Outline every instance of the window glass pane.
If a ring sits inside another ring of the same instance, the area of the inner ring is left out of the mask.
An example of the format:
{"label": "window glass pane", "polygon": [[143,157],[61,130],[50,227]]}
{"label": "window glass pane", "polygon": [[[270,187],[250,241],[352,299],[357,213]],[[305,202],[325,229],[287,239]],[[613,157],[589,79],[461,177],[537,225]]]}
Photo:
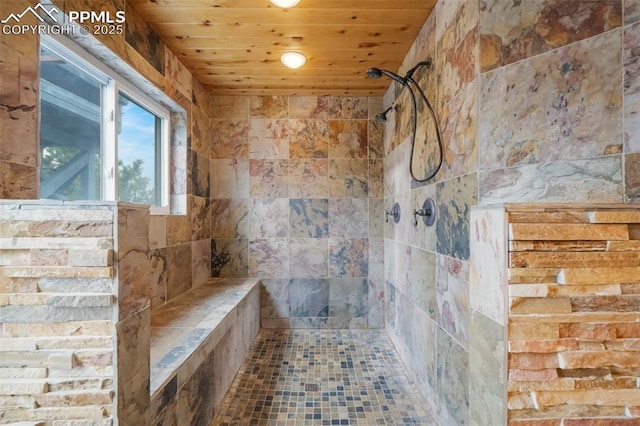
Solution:
{"label": "window glass pane", "polygon": [[119,107],[118,134],[118,200],[155,205],[160,205],[160,186],[161,118],[157,116],[124,94],[120,93],[118,101]]}
{"label": "window glass pane", "polygon": [[101,100],[103,84],[85,72],[43,47],[41,50],[40,69],[41,126],[40,133],[41,168],[40,179],[41,198],[69,200],[95,200],[101,198]]}

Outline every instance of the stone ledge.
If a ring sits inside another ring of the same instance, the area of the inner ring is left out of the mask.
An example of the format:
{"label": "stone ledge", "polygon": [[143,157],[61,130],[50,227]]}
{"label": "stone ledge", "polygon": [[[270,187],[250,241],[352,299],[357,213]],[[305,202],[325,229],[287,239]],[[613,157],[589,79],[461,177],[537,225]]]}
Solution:
{"label": "stone ledge", "polygon": [[155,400],[162,399],[167,388],[179,388],[204,359],[209,355],[220,340],[234,324],[237,314],[237,308],[252,291],[259,291],[260,280],[249,278],[247,279],[213,279],[203,285],[191,289],[175,299],[153,311],[151,322],[151,379],[150,390],[153,408]]}

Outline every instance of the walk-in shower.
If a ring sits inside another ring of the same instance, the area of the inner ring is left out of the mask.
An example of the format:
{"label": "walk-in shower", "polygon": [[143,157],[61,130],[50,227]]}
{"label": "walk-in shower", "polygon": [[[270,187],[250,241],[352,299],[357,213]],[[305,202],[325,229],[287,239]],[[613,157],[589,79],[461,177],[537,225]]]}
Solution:
{"label": "walk-in shower", "polygon": [[[414,181],[421,182],[426,182],[435,176],[441,167],[443,162],[443,148],[441,132],[434,109],[421,88],[413,76],[417,69],[423,66],[430,70],[431,64],[431,60],[426,60],[418,63],[406,73],[404,77],[390,71],[374,67],[368,69],[366,73],[367,77],[375,79],[385,76],[395,81],[408,89],[412,100],[412,127],[411,150],[409,168],[410,175]],[[418,178],[414,172],[413,168],[416,136],[417,128],[417,105],[416,96],[413,87],[417,90],[425,104],[433,120],[436,134],[436,140],[438,148],[438,159],[437,164],[431,172],[426,177]],[[386,121],[386,114],[394,107],[391,107],[376,116],[376,121]]]}

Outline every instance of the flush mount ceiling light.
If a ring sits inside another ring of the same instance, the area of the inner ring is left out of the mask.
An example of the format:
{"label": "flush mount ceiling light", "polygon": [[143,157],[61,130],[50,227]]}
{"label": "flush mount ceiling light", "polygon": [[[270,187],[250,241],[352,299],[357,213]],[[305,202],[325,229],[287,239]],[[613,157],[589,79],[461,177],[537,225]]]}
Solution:
{"label": "flush mount ceiling light", "polygon": [[301,0],[270,0],[271,3],[279,7],[284,8],[291,8],[297,5],[300,1]]}
{"label": "flush mount ceiling light", "polygon": [[281,62],[286,66],[292,69],[296,69],[299,68],[305,64],[307,60],[306,56],[300,52],[296,51],[285,51],[281,56]]}

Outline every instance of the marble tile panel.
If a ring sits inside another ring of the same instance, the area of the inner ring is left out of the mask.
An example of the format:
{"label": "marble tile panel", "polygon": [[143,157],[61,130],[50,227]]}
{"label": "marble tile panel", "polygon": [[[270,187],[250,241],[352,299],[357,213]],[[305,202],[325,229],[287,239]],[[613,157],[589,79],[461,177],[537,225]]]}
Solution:
{"label": "marble tile panel", "polygon": [[167,247],[167,300],[171,300],[192,287],[192,271],[191,248],[191,243],[188,243],[179,245]]}
{"label": "marble tile panel", "polygon": [[289,161],[289,197],[294,198],[327,198],[329,195],[329,177],[328,160],[324,159],[294,159]]}
{"label": "marble tile panel", "polygon": [[289,200],[282,198],[263,198],[261,199],[253,199],[251,203],[249,222],[249,238],[280,238],[289,236]]}
{"label": "marble tile panel", "polygon": [[329,317],[337,317],[350,319],[356,317],[368,317],[369,312],[368,291],[368,283],[366,278],[333,278],[329,280]]}
{"label": "marble tile panel", "polygon": [[289,98],[289,118],[296,119],[335,119],[340,118],[340,114],[342,106],[339,98],[323,95],[325,96],[295,96]]}
{"label": "marble tile panel", "polygon": [[398,94],[394,97],[394,107],[387,115],[387,121],[385,125],[387,131],[391,132],[390,139],[389,151],[394,150],[412,136],[412,125],[413,121],[412,110],[412,100],[407,90],[403,90],[403,87],[398,85],[392,85]]}
{"label": "marble tile panel", "polygon": [[435,65],[438,75],[438,84],[437,89],[438,105],[445,105],[463,88],[474,80],[478,74],[479,52],[479,39],[477,30],[479,18],[479,11],[477,2],[463,2],[454,1],[441,3],[436,9],[436,33],[437,53]]}
{"label": "marble tile panel", "polygon": [[388,155],[384,160],[384,192],[386,197],[401,193],[411,191],[411,177],[409,171],[409,164],[411,145],[410,140],[406,140]]}
{"label": "marble tile panel", "polygon": [[289,318],[289,279],[261,279],[262,286],[261,289],[261,301],[260,310],[262,318]]}
{"label": "marble tile panel", "polygon": [[288,324],[288,328],[295,329],[322,329],[329,328],[329,320],[332,318],[324,317],[290,317]]}
{"label": "marble tile panel", "polygon": [[436,247],[438,253],[464,260],[469,259],[469,219],[471,206],[477,204],[477,178],[475,174],[470,174],[465,176],[438,183],[436,187],[437,212],[436,223],[437,242]]}
{"label": "marble tile panel", "polygon": [[211,117],[215,120],[248,120],[249,116],[249,98],[245,96],[223,96],[215,95],[210,97]]}
{"label": "marble tile panel", "polygon": [[640,136],[638,136],[638,129],[640,129],[640,56],[637,47],[640,43],[640,23],[638,23],[624,28],[624,37],[623,41],[624,45],[623,55],[624,77],[624,110],[625,152],[630,153],[640,152]]}
{"label": "marble tile panel", "polygon": [[289,276],[293,278],[323,278],[328,277],[328,269],[329,249],[328,240],[325,238],[292,238],[289,242],[289,253],[290,269]]}
{"label": "marble tile panel", "polygon": [[211,240],[209,238],[196,241],[191,242],[192,277],[192,286],[198,286],[208,282],[211,277]]}
{"label": "marble tile panel", "polygon": [[368,203],[368,199],[329,199],[329,236],[334,237],[359,238],[368,238],[368,220],[369,216]]}
{"label": "marble tile panel", "polygon": [[249,209],[250,201],[247,199],[215,199],[211,201],[211,238],[248,238],[249,234]]}
{"label": "marble tile panel", "polygon": [[119,208],[118,213],[118,289],[117,295],[118,299],[118,315],[121,320],[130,316],[148,307],[150,303],[149,284],[150,264],[148,246],[148,231],[149,215],[147,209],[125,209]]}
{"label": "marble tile panel", "polygon": [[0,198],[7,199],[38,199],[38,170],[36,167],[26,166],[10,162],[0,161]]}
{"label": "marble tile panel", "polygon": [[380,279],[368,278],[368,289],[367,291],[369,307],[369,312],[367,322],[367,327],[371,329],[380,328],[384,328],[384,279]]}
{"label": "marble tile panel", "polygon": [[288,114],[288,97],[284,96],[251,96],[249,99],[249,114],[250,118],[261,118],[270,119],[287,118]]}
{"label": "marble tile panel", "polygon": [[621,160],[620,155],[584,160],[560,161],[543,164],[528,165],[507,169],[479,172],[479,203],[484,205],[508,202],[556,202],[565,203],[569,202],[612,203],[622,202],[623,192]]}
{"label": "marble tile panel", "polygon": [[[36,34],[26,33],[19,36],[9,37],[3,34],[2,42],[0,43],[8,46],[15,51],[25,56],[33,58],[37,57],[39,46],[39,38]],[[0,16],[8,17],[10,13],[21,13],[26,7],[32,5],[26,0],[9,0],[0,3]],[[23,17],[22,22],[28,25],[36,25],[38,22],[35,17],[27,15]]]}
{"label": "marble tile panel", "polygon": [[329,170],[329,193],[330,197],[337,198],[351,197],[352,198],[367,198],[369,194],[369,179],[368,160],[364,159],[331,159],[328,164]]}
{"label": "marble tile panel", "polygon": [[384,277],[387,282],[394,284],[396,280],[396,274],[397,266],[395,261],[395,257],[396,247],[397,243],[385,237],[384,242]]}
{"label": "marble tile panel", "polygon": [[329,273],[331,277],[367,277],[369,273],[368,269],[369,263],[369,242],[368,238],[331,238],[329,241]]}
{"label": "marble tile panel", "polygon": [[[418,226],[415,225],[415,221],[412,214],[411,220],[412,224],[412,231],[410,234],[410,243],[413,245],[422,249],[434,252],[436,251],[436,246],[437,236],[435,224],[431,226],[427,226],[422,222],[421,217],[418,217]],[[421,209],[426,199],[431,198],[435,201],[436,199],[436,184],[431,184],[412,190],[410,196],[411,209]],[[437,215],[437,207],[435,212]]]}
{"label": "marble tile panel", "polygon": [[384,96],[372,96],[368,98],[368,113],[366,118],[370,120],[374,120],[377,114],[381,112],[385,109],[384,106]]}
{"label": "marble tile panel", "polygon": [[[0,75],[0,160],[18,165],[33,167],[37,166],[39,144],[37,128],[38,117],[39,67],[36,50],[28,57],[20,53],[20,46],[2,42],[0,46],[0,55],[3,59]],[[13,37],[19,39],[27,39],[32,38],[27,36]]]}
{"label": "marble tile panel", "polygon": [[329,154],[330,135],[329,128],[329,122],[325,120],[309,119],[299,119],[297,120],[289,120],[289,133],[290,139],[289,152],[290,158],[327,158]]}
{"label": "marble tile panel", "polygon": [[118,379],[123,380],[121,383],[127,382],[133,378],[138,370],[146,368],[149,375],[149,373],[151,322],[150,308],[147,308],[119,322],[116,327],[118,336],[117,348],[118,354]]}
{"label": "marble tile panel", "polygon": [[192,81],[192,98],[191,98],[193,106],[197,107],[206,112],[210,111],[210,96],[206,90],[198,80],[194,79]]}
{"label": "marble tile panel", "polygon": [[369,168],[368,191],[368,198],[384,198],[384,159],[373,159],[369,161]]}
{"label": "marble tile panel", "polygon": [[212,277],[222,277],[226,278],[235,277],[249,277],[248,248],[248,239],[211,239],[211,271]]}
{"label": "marble tile panel", "polygon": [[622,22],[622,4],[620,0],[607,0],[595,2],[569,1],[545,1],[509,3],[498,0],[480,0],[480,22],[481,72],[485,72],[502,66],[535,56],[541,53],[594,36],[620,26]]}
{"label": "marble tile panel", "polygon": [[289,268],[288,240],[281,238],[275,238],[271,239],[252,239],[249,243],[249,276],[269,278],[283,278],[288,276]]}
{"label": "marble tile panel", "polygon": [[329,138],[329,158],[367,158],[368,154],[368,120],[328,120]]}
{"label": "marble tile panel", "polygon": [[189,209],[189,222],[191,230],[190,240],[199,240],[207,238],[210,238],[211,233],[210,218],[210,199],[201,197],[188,195],[187,198],[190,208]]}
{"label": "marble tile panel", "polygon": [[[477,169],[478,159],[477,145],[478,123],[478,99],[479,79],[475,79],[442,107],[439,119],[440,123],[444,148],[442,167],[438,174],[438,180],[443,180],[473,172]],[[429,164],[435,167],[437,155],[435,149],[436,141],[435,130],[431,121],[427,126],[429,130],[427,142],[432,149],[428,150],[430,160]]]}
{"label": "marble tile panel", "polygon": [[633,154],[629,154],[625,156],[625,200],[631,202],[640,202],[640,153],[635,153]]}
{"label": "marble tile panel", "polygon": [[[215,402],[213,397],[215,390],[215,376],[217,374],[214,352],[212,352],[200,365],[192,376],[187,380],[182,388],[178,391],[177,404],[177,412],[178,424],[185,425],[205,425],[210,423],[214,416]],[[206,399],[202,395],[210,395]],[[217,365],[218,369],[223,366]]]}
{"label": "marble tile panel", "polygon": [[126,383],[122,380],[118,380],[118,405],[117,416],[119,424],[143,424],[148,421],[149,412],[148,411],[150,399],[149,388],[150,369],[148,365],[142,365],[135,373],[135,375]]}
{"label": "marble tile panel", "polygon": [[192,108],[191,113],[192,120],[191,127],[191,149],[208,158],[210,158],[212,129],[211,128],[211,122],[210,118],[205,111],[203,111],[199,108]]}
{"label": "marble tile panel", "polygon": [[505,401],[507,400],[506,387],[507,353],[505,339],[505,327],[500,325],[478,312],[472,310],[470,325],[469,376],[469,397],[470,421],[472,425],[507,424]]}
{"label": "marble tile panel", "polygon": [[386,289],[385,294],[385,328],[390,329],[395,331],[396,325],[396,317],[397,313],[396,308],[396,290],[392,283],[387,280],[385,284]]}
{"label": "marble tile panel", "polygon": [[211,127],[212,134],[211,137],[211,159],[249,158],[249,121],[245,119],[235,119],[217,120],[212,120]]}
{"label": "marble tile panel", "polygon": [[[384,131],[385,125],[377,122],[373,119],[370,119],[368,125],[368,145],[369,149],[368,156],[370,159],[377,158],[382,159],[384,156]],[[375,113],[376,114],[383,111],[382,104],[380,104],[380,111]]]}
{"label": "marble tile panel", "polygon": [[289,286],[290,298],[290,317],[297,317],[326,318],[329,313],[329,280],[325,279],[307,279],[291,279]]}
{"label": "marble tile panel", "polygon": [[623,6],[624,24],[627,25],[632,24],[640,20],[640,0],[623,0]]}
{"label": "marble tile panel", "polygon": [[369,238],[368,267],[368,276],[371,278],[377,278],[381,279],[384,278],[384,242],[383,238]]}
{"label": "marble tile panel", "polygon": [[[411,196],[410,192],[404,192],[396,196],[395,201],[399,204],[400,218],[400,222],[395,223],[392,216],[389,216],[389,221],[393,222],[394,240],[408,244],[411,238],[411,234],[414,230],[411,201]],[[391,204],[389,208],[394,207]]]}
{"label": "marble tile panel", "polygon": [[188,163],[192,161],[188,155],[188,140],[186,124],[187,116],[183,113],[172,113],[170,120],[171,131],[170,144],[170,194],[175,195],[186,194],[188,185],[187,180],[187,171]]}
{"label": "marble tile panel", "polygon": [[210,160],[211,172],[210,171],[211,180],[211,198],[216,199],[243,198],[249,198],[249,183],[250,179],[249,166],[249,160],[245,159],[226,159],[222,160]]}
{"label": "marble tile panel", "polygon": [[118,402],[120,407],[127,407],[118,411],[118,420],[124,424],[137,424],[144,423],[147,419],[150,402],[149,384],[150,376],[150,346],[149,341],[151,332],[150,317],[150,310],[148,307],[142,311],[137,313],[118,323],[117,328],[118,339],[117,350],[118,367],[117,371],[118,391]]}
{"label": "marble tile panel", "polygon": [[369,198],[369,238],[384,238],[384,198],[377,199]]}
{"label": "marble tile panel", "polygon": [[330,99],[330,103],[335,104],[339,104],[339,118],[344,119],[366,119],[368,116],[368,97],[356,97],[342,96],[340,97],[334,97]]}
{"label": "marble tile panel", "polygon": [[185,96],[189,99],[193,99],[193,77],[191,73],[169,48],[165,46],[164,59],[164,75],[168,82],[178,89]]}
{"label": "marble tile panel", "polygon": [[288,184],[289,180],[288,165],[287,160],[250,160],[249,164],[250,182],[250,194],[252,198],[279,198],[288,196]]}
{"label": "marble tile panel", "polygon": [[159,248],[166,247],[167,243],[167,224],[166,216],[162,215],[151,215],[149,225],[149,235],[148,239],[149,243],[149,249],[155,249]]}
{"label": "marble tile panel", "polygon": [[286,216],[290,219],[290,237],[311,238],[325,238],[328,236],[329,228],[328,220],[329,216],[329,199],[289,199],[289,206],[290,210]]}
{"label": "marble tile panel", "polygon": [[613,30],[601,35],[584,40],[519,63],[484,74],[481,79],[480,107],[478,133],[479,169],[489,169],[560,160],[590,158],[619,153],[622,149],[622,119],[621,74],[619,65],[621,61],[621,30]]}
{"label": "marble tile panel", "polygon": [[424,394],[433,397],[437,388],[437,379],[436,366],[438,357],[436,340],[437,332],[437,326],[423,311],[416,309],[415,305],[404,295],[396,292],[396,300],[398,316],[396,320],[395,343],[401,358],[410,370]]}
{"label": "marble tile panel", "polygon": [[436,274],[436,254],[415,247],[411,247],[409,268],[408,273],[408,288],[407,295],[413,303],[433,320],[437,320],[438,306]]}
{"label": "marble tile panel", "polygon": [[438,346],[437,368],[439,404],[440,409],[439,416],[443,424],[448,424],[465,425],[469,424],[469,353],[463,348],[442,329],[438,328],[437,338]]}
{"label": "marble tile panel", "polygon": [[469,303],[469,263],[444,256],[438,256],[437,261],[437,319],[439,326],[445,330],[454,338],[466,349],[468,348],[469,332],[469,316],[470,312]]}
{"label": "marble tile panel", "polygon": [[124,9],[126,14],[125,37],[126,43],[133,48],[155,69],[163,75],[165,75],[165,46],[157,33],[151,29],[130,5],[127,2]]}
{"label": "marble tile panel", "polygon": [[[167,246],[174,245],[187,242],[191,240],[191,225],[188,217],[184,215],[166,215],[167,225]],[[186,195],[185,197],[185,211],[186,209]]]}
{"label": "marble tile panel", "polygon": [[149,255],[150,263],[150,275],[149,279],[150,283],[150,303],[151,309],[154,309],[165,303],[166,299],[167,283],[167,248],[159,248],[150,251]]}
{"label": "marble tile panel", "polygon": [[411,246],[397,242],[394,247],[394,255],[393,259],[395,272],[395,276],[393,278],[393,282],[398,292],[406,296],[409,294],[409,275],[411,263]]}
{"label": "marble tile panel", "polygon": [[470,308],[502,325],[506,325],[507,287],[507,255],[506,251],[507,237],[505,211],[501,208],[494,209],[473,209],[470,218],[470,266],[469,289]]}
{"label": "marble tile panel", "polygon": [[285,159],[289,158],[289,121],[286,119],[259,119],[253,118],[249,120],[249,157],[253,159]]}

